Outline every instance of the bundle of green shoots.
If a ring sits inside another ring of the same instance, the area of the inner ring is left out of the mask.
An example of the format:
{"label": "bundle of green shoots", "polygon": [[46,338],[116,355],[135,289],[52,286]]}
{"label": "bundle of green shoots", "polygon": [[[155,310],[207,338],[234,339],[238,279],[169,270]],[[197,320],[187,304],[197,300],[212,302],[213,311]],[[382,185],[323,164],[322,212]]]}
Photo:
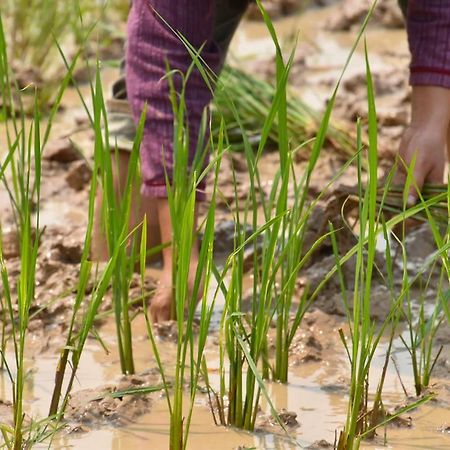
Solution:
{"label": "bundle of green shoots", "polygon": [[[168,76],[174,115],[174,163],[172,179],[167,174],[167,188],[172,230],[172,276],[173,282],[172,317],[177,323],[176,361],[175,374],[170,373],[161,361],[160,351],[147,310],[145,299],[143,293],[143,304],[149,338],[160,370],[165,388],[170,418],[170,450],[185,450],[187,445],[197,392],[199,385],[204,352],[216,299],[211,301],[208,294],[214,265],[213,258],[217,184],[221,160],[224,150],[224,138],[223,125],[217,142],[211,137],[209,142],[205,139],[208,121],[205,113],[201,124],[198,138],[197,155],[189,168],[189,143],[192,138],[189,134],[186,118],[185,85],[194,67],[194,63],[185,76],[181,92],[177,92],[169,72]],[[203,233],[203,239],[199,245],[197,266],[193,264],[192,255],[197,245],[196,233],[198,212],[197,193],[199,182],[211,171],[214,177],[214,186],[204,222],[201,226]],[[144,223],[140,255],[142,283],[144,285],[146,227]],[[204,167],[204,147],[213,149],[211,162]],[[198,334],[193,332],[194,318],[199,315]],[[173,382],[173,391],[169,389]]]}
{"label": "bundle of green shoots", "polygon": [[[288,382],[289,351],[293,339],[311,302],[306,293],[297,305],[293,301],[298,272],[315,249],[327,235],[322,236],[309,249],[302,249],[309,216],[315,203],[310,204],[307,200],[310,180],[325,142],[339,81],[317,129],[317,135],[312,144],[311,154],[305,174],[297,181],[292,164],[292,156],[295,151],[291,146],[288,108],[287,81],[294,54],[285,63],[274,28],[263,7],[258,2],[267,26],[277,50],[277,80],[267,113],[262,121],[260,137],[255,155],[247,133],[245,119],[241,121],[241,112],[233,92],[229,97],[227,90],[223,89],[223,102],[232,113],[234,122],[238,124],[243,141],[250,179],[250,187],[247,199],[239,206],[239,200],[236,194],[237,211],[244,209],[242,216],[236,214],[236,238],[235,249],[217,280],[225,298],[225,307],[221,326],[222,336],[222,354],[228,357],[229,364],[226,368],[226,358],[222,357],[220,392],[214,394],[218,404],[220,422],[249,430],[254,429],[260,397],[264,395],[272,409],[272,415],[278,417],[268,396],[264,379]],[[262,153],[275,128],[279,143],[280,167],[267,198],[262,194],[258,165]],[[253,272],[253,288],[251,298],[251,311],[247,313],[242,307],[243,287],[243,250],[246,245],[254,245]],[[272,318],[276,324],[275,358],[268,353],[268,334]],[[288,206],[287,192],[292,186],[294,191],[294,204]],[[249,238],[242,231],[249,222],[255,231]],[[260,255],[256,243],[256,236],[261,236],[264,250]],[[265,223],[261,226],[257,220],[259,207],[263,210]],[[227,418],[224,407],[228,406]],[[219,84],[219,91],[224,87]]]}
{"label": "bundle of green shoots", "polygon": [[[419,190],[421,199],[426,202],[430,201],[430,211],[438,223],[445,225],[448,223],[448,185],[425,184],[420,191]],[[383,210],[394,214],[402,214],[405,191],[403,186],[391,186],[386,196],[385,188],[381,187],[378,188],[378,192],[377,201],[380,206],[383,202]],[[422,210],[413,218],[423,221],[427,221],[426,211]]]}
{"label": "bundle of green shoots", "polygon": [[[143,118],[138,127],[128,169],[127,178],[129,182],[124,192],[118,193],[114,191],[113,168],[116,162],[113,151],[109,147],[107,119],[99,68],[97,68],[95,85],[91,86],[92,92],[93,116],[86,110],[95,134],[93,176],[91,181],[88,211],[88,222],[81,261],[76,297],[66,338],[66,343],[61,352],[55,376],[55,385],[53,391],[49,415],[61,419],[64,414],[78,369],[82,353],[88,337],[91,332],[106,291],[112,284],[113,302],[119,351],[122,373],[134,373],[132,345],[129,292],[129,285],[137,257],[136,252],[135,232],[139,225],[132,229],[130,223],[131,198],[135,185],[134,181],[138,174],[138,151],[143,131]],[[106,233],[110,258],[101,271],[97,268],[93,289],[89,297],[86,293],[86,287],[92,277],[94,263],[90,259],[90,254],[94,225],[95,207],[100,207],[97,213],[98,221],[103,220],[102,226]],[[99,188],[102,192],[101,206],[95,201]],[[66,380],[66,372],[70,365],[69,375]],[[130,242],[131,252],[127,251],[127,247]]]}
{"label": "bundle of green shoots", "polygon": [[[276,86],[239,69],[228,66],[225,66],[220,78],[219,85],[215,92],[214,107],[216,112],[213,116],[214,128],[217,128],[221,117],[224,119],[229,140],[234,150],[243,150],[242,131],[229,102],[232,102],[238,112],[241,124],[246,131],[249,141],[256,148],[261,138],[262,126],[269,114],[276,92]],[[305,142],[314,137],[320,127],[322,114],[305,104],[292,90],[288,90],[286,124],[291,148],[304,147]],[[328,127],[327,134],[328,143],[346,160],[354,154],[354,138],[348,130],[336,122],[331,121]],[[269,133],[269,138],[275,148],[280,142],[278,126],[279,118],[275,118]]]}

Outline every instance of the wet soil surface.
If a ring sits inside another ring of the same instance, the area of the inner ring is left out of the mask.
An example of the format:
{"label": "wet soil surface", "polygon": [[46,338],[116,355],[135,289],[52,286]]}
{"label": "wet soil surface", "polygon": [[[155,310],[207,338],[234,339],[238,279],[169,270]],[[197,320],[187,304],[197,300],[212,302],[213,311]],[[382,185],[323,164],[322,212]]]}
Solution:
{"label": "wet soil surface", "polygon": [[[45,226],[40,242],[36,297],[28,334],[30,378],[27,387],[27,403],[30,417],[46,415],[58,356],[63,345],[75,297],[85,232],[93,137],[79,113],[65,113],[59,122],[60,134],[56,133],[46,151],[43,167],[41,223]],[[53,448],[107,449],[112,448],[167,448],[168,418],[164,395],[160,392],[150,394],[116,395],[123,391],[159,385],[161,381],[149,344],[142,315],[137,314],[133,326],[138,375],[119,378],[119,362],[115,347],[114,325],[111,310],[111,295],[107,292],[96,327],[108,352],[93,337],[89,339],[66,415],[67,429],[54,440]],[[310,449],[333,448],[335,432],[344,423],[349,381],[349,364],[338,332],[349,335],[339,281],[334,277],[325,287],[294,338],[290,354],[290,381],[289,385],[269,384],[268,389],[281,418],[289,433]],[[301,41],[293,69],[292,85],[319,107],[326,101],[354,35],[353,29],[367,12],[370,2],[346,0],[343,7],[319,8],[324,2],[315,2],[315,9],[276,23],[281,34],[287,36],[292,28],[305,26],[307,39]],[[377,44],[374,51],[374,82],[379,103],[381,156],[388,167],[409,117],[409,90],[407,86],[407,50],[404,32],[399,28],[383,39],[393,38],[397,46]],[[436,399],[388,428],[388,438],[391,448],[398,450],[414,448],[449,449],[450,403],[450,332],[445,324],[437,334],[435,354],[444,347],[436,365],[430,390],[437,393]],[[211,439],[215,438],[214,448],[294,448],[263,401],[254,436],[213,426],[206,395],[199,392],[189,449],[211,448]],[[344,223],[341,209],[355,189],[356,171],[350,167],[342,178],[318,204],[314,211],[306,240],[307,247],[327,231],[329,221],[342,230],[337,244],[342,255],[354,245],[357,231],[347,226],[354,214],[350,207]],[[235,194],[231,184],[231,164],[236,170],[238,198],[245,198],[249,188],[248,172],[243,154],[225,156],[219,183],[221,194],[217,212],[216,251],[223,256],[231,252],[235,232],[231,214]],[[360,51],[344,80],[337,102],[335,117],[351,129],[355,118],[366,114],[366,91],[363,59]],[[329,243],[321,246],[297,279],[298,299],[306,288],[316,288],[336,262]],[[4,252],[10,276],[20,273],[18,240],[6,195],[1,192],[0,202]],[[431,231],[422,225],[411,233],[405,243],[409,257],[408,274],[414,277],[435,248]],[[311,199],[318,195],[341,168],[344,161],[330,148],[325,148],[311,182]],[[389,292],[383,281],[383,253],[376,254],[379,270],[374,276],[372,315],[375,321],[385,318],[389,310]],[[260,40],[262,25],[248,22],[238,31],[231,53],[246,55]],[[169,321],[156,329],[166,366],[173,367],[176,327]],[[394,341],[394,357],[408,395],[412,395],[413,383],[409,359],[400,339]],[[396,372],[391,367],[385,388],[387,409],[393,410],[407,401]],[[375,27],[400,28],[402,19],[393,1],[385,1],[375,15]],[[278,165],[277,153],[265,153],[260,162],[263,189],[268,193]],[[217,380],[219,353],[216,324],[206,350],[213,382]],[[11,410],[8,379],[4,373],[1,379],[0,419],[8,422]],[[244,59],[240,63],[265,77],[273,76],[273,60],[270,54],[262,63]],[[266,1],[273,17],[291,13],[298,8],[298,1]],[[382,341],[375,360],[370,381],[376,384],[382,369],[387,343]],[[353,258],[342,268],[350,298],[354,284]],[[158,270],[152,270],[147,277],[146,290],[153,291],[159,275]],[[397,290],[401,288],[402,265],[400,257],[394,260]],[[132,297],[141,295],[138,274],[130,289]],[[433,281],[425,295],[432,306],[436,295]],[[364,444],[364,448],[376,448],[384,442],[380,435],[373,443]],[[369,44],[379,37],[377,28],[368,31]],[[301,175],[307,164],[299,160],[295,169]],[[250,271],[253,255],[249,252],[247,266]],[[310,23],[321,20],[319,29]],[[271,328],[270,345],[275,333]],[[92,289],[93,279],[86,290]],[[328,47],[319,43],[330,42]]]}

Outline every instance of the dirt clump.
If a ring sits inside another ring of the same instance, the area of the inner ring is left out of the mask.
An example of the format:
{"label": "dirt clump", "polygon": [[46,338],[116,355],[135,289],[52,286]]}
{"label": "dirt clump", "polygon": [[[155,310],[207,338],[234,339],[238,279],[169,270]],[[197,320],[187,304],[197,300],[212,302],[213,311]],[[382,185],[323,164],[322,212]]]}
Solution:
{"label": "dirt clump", "polygon": [[[273,432],[273,428],[281,428],[277,418],[272,415],[259,414],[255,427],[257,432]],[[296,428],[300,426],[299,422],[297,420],[297,415],[295,412],[289,411],[284,408],[277,412],[279,418],[281,422],[285,427],[292,428]]]}
{"label": "dirt clump", "polygon": [[2,400],[0,398],[0,423],[11,426],[13,426],[13,406],[11,402]]}
{"label": "dirt clump", "polygon": [[162,322],[156,323],[153,326],[155,335],[161,340],[172,342],[176,343],[178,338],[177,321],[173,320],[170,320]]}
{"label": "dirt clump", "polygon": [[[317,298],[314,303],[315,307],[324,312],[331,315],[345,316],[346,312],[344,300],[338,276],[334,274],[322,288]],[[383,320],[389,314],[391,307],[391,295],[389,290],[382,282],[381,275],[374,271],[373,278],[373,282],[371,294],[371,318],[378,320]],[[334,255],[324,257],[309,267],[299,278],[297,283],[299,288],[303,288],[309,285],[309,291],[314,292],[328,275],[331,270],[335,267],[335,259]],[[341,268],[343,273],[346,286],[346,296],[349,301],[349,306],[351,312],[352,306],[354,279],[354,270],[356,258],[354,254]],[[383,262],[382,255],[377,254],[378,267],[383,267]]]}
{"label": "dirt clump", "polygon": [[[404,428],[412,428],[413,424],[413,420],[411,416],[406,417],[400,416],[398,416],[389,421],[389,426],[391,427]],[[394,415],[392,414],[388,414],[388,416]]]}
{"label": "dirt clump", "polygon": [[76,161],[71,164],[70,168],[65,177],[67,184],[73,189],[77,191],[83,190],[89,183],[91,179],[92,175],[92,171],[86,161],[80,160],[81,161]]}
{"label": "dirt clump", "polygon": [[[321,362],[330,356],[330,349],[334,348],[335,343],[329,339],[329,334],[332,330],[336,331],[340,320],[319,310],[315,310],[310,312],[305,313],[302,324],[293,339],[289,352],[289,365],[292,367],[299,367],[306,363],[312,362],[313,363]],[[274,343],[275,335],[272,335],[269,341],[272,345]]]}
{"label": "dirt clump", "polygon": [[[162,322],[153,324],[155,336],[160,340],[175,343],[178,341],[178,325],[177,321],[173,320],[170,320]],[[198,322],[194,319],[191,329],[194,334],[198,333],[199,327]]]}
{"label": "dirt clump", "polygon": [[[360,25],[367,15],[372,5],[372,0],[344,0],[336,11],[336,15],[330,18],[326,23],[325,28],[331,31],[347,31],[356,26]],[[370,23],[384,26],[388,28],[402,28],[404,25],[404,19],[400,8],[399,8],[397,0],[386,0],[379,3],[375,9]]]}
{"label": "dirt clump", "polygon": [[334,448],[334,445],[323,439],[315,441],[312,445],[311,445],[307,447],[307,450],[311,450],[328,449]]}
{"label": "dirt clump", "polygon": [[80,153],[71,140],[65,137],[61,137],[52,141],[48,143],[43,154],[43,158],[49,161],[52,161],[60,163],[70,163],[81,159],[82,157]]}
{"label": "dirt clump", "polygon": [[[280,17],[289,15],[299,10],[301,6],[302,2],[299,0],[263,0],[262,3],[266,11],[273,20]],[[260,10],[256,4],[253,3],[249,5],[246,16],[250,20],[262,20],[262,16]]]}
{"label": "dirt clump", "polygon": [[46,238],[41,247],[42,252],[49,260],[66,264],[76,264],[80,263],[83,251],[84,241],[84,230],[73,228],[70,231],[62,229],[58,227],[53,227],[45,229]]}
{"label": "dirt clump", "polygon": [[5,259],[9,259],[18,257],[20,249],[19,241],[19,237],[16,229],[11,227],[1,231],[1,236],[2,250],[2,254]]}
{"label": "dirt clump", "polygon": [[[127,394],[126,391],[135,390],[156,385],[159,380],[159,372],[151,370],[138,375],[128,376],[123,376],[117,384],[100,387],[96,389],[87,389],[75,392],[71,396],[65,417],[71,424],[72,428],[81,426],[84,431],[86,426],[95,427],[105,424],[119,426],[132,422],[142,415],[149,411],[153,402],[154,394]],[[120,395],[123,391],[124,395]]]}
{"label": "dirt clump", "polygon": [[445,358],[440,358],[437,362],[433,370],[433,377],[439,378],[442,379],[448,379],[448,378],[450,374],[450,358],[449,358],[443,357]]}
{"label": "dirt clump", "polygon": [[[222,254],[227,255],[231,254],[234,250],[236,234],[237,228],[236,230],[237,224],[232,220],[226,220],[218,223],[215,227],[214,252]],[[245,231],[246,238],[252,234],[252,227],[248,224],[244,230],[241,226],[241,232]]]}
{"label": "dirt clump", "polygon": [[405,249],[408,259],[408,264],[415,266],[421,266],[429,256],[437,250],[436,243],[429,224],[424,224],[416,228],[408,233],[404,243]]}
{"label": "dirt clump", "polygon": [[[405,127],[409,124],[410,114],[409,108],[410,92],[408,84],[408,74],[406,67],[404,69],[390,68],[372,72],[375,93],[377,100],[377,116],[379,127],[379,155],[381,159],[391,163],[398,149]],[[334,111],[336,115],[346,121],[354,123],[359,117],[367,117],[367,89],[366,74],[362,72],[353,75],[345,80],[337,97]],[[367,132],[367,125],[363,122],[363,129]]]}

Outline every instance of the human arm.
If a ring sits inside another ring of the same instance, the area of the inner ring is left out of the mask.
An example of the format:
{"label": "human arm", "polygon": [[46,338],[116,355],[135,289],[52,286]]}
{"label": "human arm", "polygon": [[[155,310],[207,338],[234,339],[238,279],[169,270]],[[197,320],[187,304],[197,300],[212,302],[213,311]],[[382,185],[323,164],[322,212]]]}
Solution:
{"label": "human arm", "polygon": [[[436,183],[442,183],[446,163],[445,149],[449,150],[450,120],[450,2],[445,2],[438,0],[409,0],[407,15],[407,26],[409,46],[411,51],[410,82],[412,86],[412,110],[411,123],[405,131],[400,147],[399,154],[406,164],[410,164],[415,154],[416,158],[414,175],[417,186],[421,188],[425,182]],[[411,189],[409,203],[414,203],[418,195],[414,185]],[[400,167],[404,175],[405,169]]]}

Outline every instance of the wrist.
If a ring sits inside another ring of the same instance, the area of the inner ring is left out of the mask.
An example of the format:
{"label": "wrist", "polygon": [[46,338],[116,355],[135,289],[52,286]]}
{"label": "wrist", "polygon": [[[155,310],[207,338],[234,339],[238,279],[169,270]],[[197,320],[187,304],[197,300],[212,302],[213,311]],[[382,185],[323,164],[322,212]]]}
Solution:
{"label": "wrist", "polygon": [[438,86],[413,86],[412,90],[411,121],[411,128],[419,128],[446,134],[450,123],[450,89],[443,88]]}

